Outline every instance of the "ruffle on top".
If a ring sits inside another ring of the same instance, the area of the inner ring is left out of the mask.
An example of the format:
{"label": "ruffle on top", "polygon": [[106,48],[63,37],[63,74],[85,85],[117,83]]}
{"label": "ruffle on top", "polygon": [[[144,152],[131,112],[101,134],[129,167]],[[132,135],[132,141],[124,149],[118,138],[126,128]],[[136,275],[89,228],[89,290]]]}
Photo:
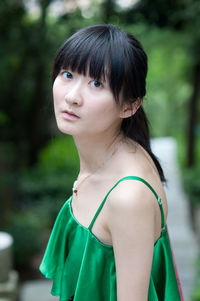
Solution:
{"label": "ruffle on top", "polygon": [[71,202],[72,196],[66,202],[60,211],[55,222],[42,262],[40,266],[40,270],[45,276],[47,278],[53,279],[53,286],[51,292],[55,296],[60,296],[60,301],[67,301],[74,295],[74,301],[93,300],[111,300],[116,300],[116,276],[113,250],[112,246],[102,244],[88,229],[84,227],[75,219],[71,210]]}
{"label": "ruffle on top", "polygon": [[184,301],[181,295],[182,293],[178,277],[176,273],[174,262],[172,254],[170,242],[168,234],[167,226],[162,230],[161,236],[156,243],[154,247],[153,259],[151,273],[149,288],[148,297],[148,301]]}
{"label": "ruffle on top", "polygon": [[[67,301],[73,296],[73,301],[117,301],[116,280],[116,274],[113,247],[102,243],[93,235],[91,231],[81,225],[74,217],[71,208],[71,201],[72,197],[70,197],[63,206],[58,215],[56,220],[39,270],[48,278],[53,279],[52,295],[56,296],[60,296],[60,301]],[[180,297],[171,252],[170,244],[168,236],[167,227],[165,227],[159,239],[155,245],[153,259],[148,298],[149,301],[180,301]]]}

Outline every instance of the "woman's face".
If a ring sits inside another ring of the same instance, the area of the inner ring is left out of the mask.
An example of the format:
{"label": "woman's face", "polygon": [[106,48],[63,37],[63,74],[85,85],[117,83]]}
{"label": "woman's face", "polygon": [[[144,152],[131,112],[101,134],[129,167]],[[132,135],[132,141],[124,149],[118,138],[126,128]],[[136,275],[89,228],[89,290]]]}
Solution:
{"label": "woman's face", "polygon": [[54,83],[53,88],[54,107],[56,119],[59,130],[64,133],[72,135],[75,137],[86,135],[94,135],[103,134],[108,131],[115,133],[121,126],[122,119],[120,116],[121,109],[116,103],[107,81],[96,81],[88,76],[85,76],[69,70],[61,70]]}

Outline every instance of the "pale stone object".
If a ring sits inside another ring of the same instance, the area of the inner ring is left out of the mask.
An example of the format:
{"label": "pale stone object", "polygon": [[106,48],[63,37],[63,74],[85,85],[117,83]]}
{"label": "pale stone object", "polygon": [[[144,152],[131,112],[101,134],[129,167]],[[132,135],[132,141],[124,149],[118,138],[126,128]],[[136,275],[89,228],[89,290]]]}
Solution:
{"label": "pale stone object", "polygon": [[13,240],[12,236],[7,233],[3,232],[0,231],[0,283],[7,281],[9,277],[9,272],[12,268],[12,250]]}
{"label": "pale stone object", "polygon": [[1,301],[1,298],[9,301],[15,301],[17,300],[18,292],[18,287],[19,277],[17,272],[13,270],[9,272],[9,276],[8,281],[1,283],[0,284],[0,301]]}

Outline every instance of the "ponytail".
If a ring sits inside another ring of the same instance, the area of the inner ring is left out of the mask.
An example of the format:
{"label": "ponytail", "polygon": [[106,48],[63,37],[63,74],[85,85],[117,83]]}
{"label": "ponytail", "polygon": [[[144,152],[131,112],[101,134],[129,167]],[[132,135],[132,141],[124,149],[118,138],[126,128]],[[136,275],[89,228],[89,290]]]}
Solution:
{"label": "ponytail", "polygon": [[125,136],[140,144],[148,153],[151,157],[158,171],[160,178],[162,182],[166,182],[166,177],[165,179],[164,173],[160,164],[157,157],[154,155],[151,149],[150,142],[149,126],[149,122],[145,113],[141,105],[140,107],[134,115],[128,118],[125,118],[122,123],[122,130]]}

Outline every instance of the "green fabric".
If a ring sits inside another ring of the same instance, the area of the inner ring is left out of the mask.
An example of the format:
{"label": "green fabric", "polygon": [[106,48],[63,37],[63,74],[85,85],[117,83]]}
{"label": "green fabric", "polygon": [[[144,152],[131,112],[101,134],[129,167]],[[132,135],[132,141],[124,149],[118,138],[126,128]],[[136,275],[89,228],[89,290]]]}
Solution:
{"label": "green fabric", "polygon": [[39,270],[48,278],[53,279],[52,295],[60,296],[60,301],[67,301],[74,295],[74,301],[117,301],[116,282],[116,274],[113,247],[102,243],[94,235],[91,231],[92,226],[110,192],[123,180],[139,180],[146,184],[152,191],[158,200],[161,211],[162,225],[162,231],[161,236],[155,244],[153,258],[148,297],[148,301],[177,301],[181,300],[178,287],[173,261],[168,233],[166,225],[164,228],[164,215],[161,201],[151,186],[143,179],[136,177],[126,177],[119,180],[110,190],[104,199],[91,223],[89,228],[84,227],[74,218],[71,208],[72,197],[69,198],[63,206],[58,215],[56,220]]}

